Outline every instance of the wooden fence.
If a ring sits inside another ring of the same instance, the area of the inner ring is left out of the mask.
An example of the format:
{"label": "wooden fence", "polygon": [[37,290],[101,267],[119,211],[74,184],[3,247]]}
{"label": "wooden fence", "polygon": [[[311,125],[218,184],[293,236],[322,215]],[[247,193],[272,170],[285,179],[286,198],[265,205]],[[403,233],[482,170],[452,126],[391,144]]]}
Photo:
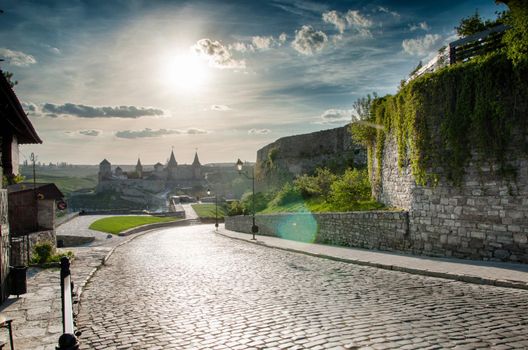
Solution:
{"label": "wooden fence", "polygon": [[449,63],[454,64],[460,62],[464,62],[470,59],[496,50],[502,46],[502,37],[505,30],[509,28],[505,25],[499,25],[489,29],[460,39],[450,43],[449,46]]}

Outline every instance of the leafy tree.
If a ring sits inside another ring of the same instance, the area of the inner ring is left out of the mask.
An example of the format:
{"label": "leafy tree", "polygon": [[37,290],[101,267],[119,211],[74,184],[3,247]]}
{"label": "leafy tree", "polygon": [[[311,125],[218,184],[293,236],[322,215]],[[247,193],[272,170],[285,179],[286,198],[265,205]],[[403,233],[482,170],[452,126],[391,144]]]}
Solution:
{"label": "leafy tree", "polygon": [[369,94],[365,97],[357,99],[353,104],[353,107],[357,115],[359,120],[355,122],[350,125],[350,131],[352,135],[353,141],[362,144],[366,146],[370,144],[371,140],[373,140],[376,134],[376,129],[372,123],[373,118],[371,115],[371,108],[374,101],[378,98],[377,94],[374,91],[372,96]]}
{"label": "leafy tree", "polygon": [[304,198],[322,196],[325,200],[329,198],[330,193],[331,189],[331,184],[336,180],[336,175],[331,172],[328,168],[317,168],[315,172],[314,176],[304,175],[297,178],[294,182],[295,187],[299,190],[301,194]]}
{"label": "leafy tree", "polygon": [[511,0],[507,1],[497,1],[500,2],[507,3],[510,10],[504,17],[504,22],[512,27],[508,30],[507,30],[503,38],[503,41],[506,45],[506,53],[508,58],[512,60],[514,64],[518,64],[519,62],[528,60],[528,5],[526,0]]}
{"label": "leafy tree", "polygon": [[498,18],[494,20],[483,20],[479,14],[477,9],[474,15],[466,17],[462,19],[457,27],[455,27],[456,31],[459,36],[464,37],[478,33],[487,29],[495,26],[503,22],[505,14],[503,13],[499,14]]}
{"label": "leafy tree", "polygon": [[274,198],[273,197],[272,203],[279,206],[297,202],[302,200],[301,192],[300,189],[288,182],[288,183],[284,184],[282,188],[278,191]]}
{"label": "leafy tree", "polygon": [[12,72],[4,71],[3,70],[3,74],[6,79],[11,87],[12,88],[18,84],[18,81],[14,80],[13,79],[13,74]]}
{"label": "leafy tree", "polygon": [[341,209],[346,209],[352,206],[359,201],[369,200],[371,197],[371,188],[367,172],[366,170],[348,169],[344,174],[331,184],[331,196],[330,200],[334,206],[338,207]]}
{"label": "leafy tree", "polygon": [[423,67],[423,64],[421,60],[420,60],[417,66],[410,72],[409,77],[411,77]]}

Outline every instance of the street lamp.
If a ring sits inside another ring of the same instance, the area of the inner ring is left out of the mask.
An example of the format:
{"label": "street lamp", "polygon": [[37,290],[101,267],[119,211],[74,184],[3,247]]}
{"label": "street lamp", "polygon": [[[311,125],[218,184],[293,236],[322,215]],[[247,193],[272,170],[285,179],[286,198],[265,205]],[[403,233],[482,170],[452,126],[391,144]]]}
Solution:
{"label": "street lamp", "polygon": [[[215,231],[218,231],[218,225],[219,227],[218,220],[218,206],[217,195],[215,191]],[[209,189],[207,189],[207,195],[210,196],[211,194],[211,190]]]}
{"label": "street lamp", "polygon": [[243,175],[247,178],[252,180],[252,228],[251,230],[253,235],[252,240],[256,240],[255,235],[258,231],[258,227],[255,222],[255,178],[254,169],[251,177],[248,173],[242,171],[243,165],[243,163],[239,158],[236,163],[236,167],[239,173],[239,174]]}

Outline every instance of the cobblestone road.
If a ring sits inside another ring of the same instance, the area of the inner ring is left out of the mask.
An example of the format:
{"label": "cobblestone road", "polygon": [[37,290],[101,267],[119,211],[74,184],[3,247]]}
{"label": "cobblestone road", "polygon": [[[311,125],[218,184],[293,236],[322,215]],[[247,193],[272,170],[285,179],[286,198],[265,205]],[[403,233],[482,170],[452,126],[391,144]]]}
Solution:
{"label": "cobblestone road", "polygon": [[528,291],[476,285],[360,266],[271,249],[214,235],[209,225],[168,229],[141,237],[118,249],[105,267],[98,271],[84,291],[78,323],[83,334],[81,340],[83,349],[344,349],[367,348],[437,349],[446,348],[470,349],[491,348],[499,349],[528,348]]}

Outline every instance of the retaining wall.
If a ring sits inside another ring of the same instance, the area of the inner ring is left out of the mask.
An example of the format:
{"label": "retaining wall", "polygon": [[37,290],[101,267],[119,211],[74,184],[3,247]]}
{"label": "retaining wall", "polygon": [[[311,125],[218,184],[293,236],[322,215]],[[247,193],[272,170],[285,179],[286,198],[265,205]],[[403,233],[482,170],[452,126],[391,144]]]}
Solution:
{"label": "retaining wall", "polygon": [[[408,251],[410,247],[408,232],[408,213],[404,211],[395,212],[381,211],[369,212],[327,213],[312,214],[308,213],[287,213],[256,216],[256,223],[259,227],[259,234],[301,241],[392,251]],[[239,232],[251,233],[252,216],[225,217],[225,225],[226,229]]]}

